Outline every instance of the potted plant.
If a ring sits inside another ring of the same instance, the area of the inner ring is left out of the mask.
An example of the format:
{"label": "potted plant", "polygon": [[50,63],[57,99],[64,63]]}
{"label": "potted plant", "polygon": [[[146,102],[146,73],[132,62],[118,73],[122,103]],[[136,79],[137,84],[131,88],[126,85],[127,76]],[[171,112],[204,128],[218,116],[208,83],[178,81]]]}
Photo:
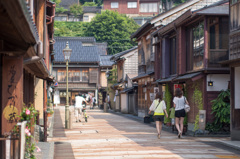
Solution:
{"label": "potted plant", "polygon": [[50,117],[54,112],[52,109],[48,108],[47,109],[47,116]]}

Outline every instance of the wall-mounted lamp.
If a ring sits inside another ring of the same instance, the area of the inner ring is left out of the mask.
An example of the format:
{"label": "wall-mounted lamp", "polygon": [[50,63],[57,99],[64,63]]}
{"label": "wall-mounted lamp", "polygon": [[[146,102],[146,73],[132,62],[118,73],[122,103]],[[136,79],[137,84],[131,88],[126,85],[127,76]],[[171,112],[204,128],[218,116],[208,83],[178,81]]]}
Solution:
{"label": "wall-mounted lamp", "polygon": [[213,86],[213,81],[211,81],[211,74],[210,76],[210,81],[208,81],[208,86]]}
{"label": "wall-mounted lamp", "polygon": [[213,81],[209,80],[211,81],[208,81],[208,86],[213,86]]}

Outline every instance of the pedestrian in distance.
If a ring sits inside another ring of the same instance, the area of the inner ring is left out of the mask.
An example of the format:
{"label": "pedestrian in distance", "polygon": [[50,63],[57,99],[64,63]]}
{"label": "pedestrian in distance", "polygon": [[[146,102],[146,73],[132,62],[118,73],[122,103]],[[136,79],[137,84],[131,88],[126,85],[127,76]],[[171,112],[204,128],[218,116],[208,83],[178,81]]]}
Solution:
{"label": "pedestrian in distance", "polygon": [[168,115],[166,109],[166,105],[164,100],[162,100],[162,95],[159,91],[156,95],[155,99],[149,109],[149,114],[151,114],[151,112],[154,112],[153,116],[154,120],[156,123],[156,128],[158,133],[157,137],[158,137],[159,140],[160,138],[162,128],[162,124],[164,121],[164,111],[166,116],[168,119]]}
{"label": "pedestrian in distance", "polygon": [[107,99],[108,109],[112,110],[110,109],[113,109],[111,107],[111,103],[110,98],[108,93],[107,95]]}
{"label": "pedestrian in distance", "polygon": [[178,131],[178,138],[181,138],[182,136],[183,128],[183,124],[184,118],[186,115],[185,109],[183,108],[185,108],[185,104],[186,104],[190,105],[189,104],[186,98],[186,97],[183,96],[183,91],[179,88],[177,88],[175,94],[175,98],[174,96],[173,102],[175,110],[175,124],[176,128]]}
{"label": "pedestrian in distance", "polygon": [[93,109],[93,94],[91,92],[89,95],[89,99],[90,109]]}
{"label": "pedestrian in distance", "polygon": [[87,101],[83,98],[81,94],[79,92],[79,94],[75,96],[75,107],[74,111],[75,109],[75,114],[76,122],[81,122],[80,118],[81,118],[82,111],[83,107],[83,102],[87,103]]}

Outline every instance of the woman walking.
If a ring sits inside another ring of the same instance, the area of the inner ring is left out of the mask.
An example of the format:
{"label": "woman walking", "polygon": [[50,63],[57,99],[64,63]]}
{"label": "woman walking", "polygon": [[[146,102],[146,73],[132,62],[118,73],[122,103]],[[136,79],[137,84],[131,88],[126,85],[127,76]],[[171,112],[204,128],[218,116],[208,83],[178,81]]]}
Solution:
{"label": "woman walking", "polygon": [[166,109],[166,105],[164,101],[163,99],[162,101],[162,96],[159,91],[156,95],[155,99],[152,104],[150,108],[149,109],[149,114],[150,114],[152,110],[154,112],[154,116],[153,116],[155,123],[156,121],[156,126],[158,134],[158,139],[160,139],[161,132],[162,128],[162,124],[164,120],[164,111],[168,119],[168,115]]}
{"label": "woman walking", "polygon": [[178,131],[178,138],[181,138],[183,130],[183,123],[185,115],[186,115],[185,110],[184,108],[185,104],[189,104],[186,98],[186,97],[183,96],[183,91],[179,88],[177,88],[175,94],[175,96],[173,100],[175,111],[175,125]]}

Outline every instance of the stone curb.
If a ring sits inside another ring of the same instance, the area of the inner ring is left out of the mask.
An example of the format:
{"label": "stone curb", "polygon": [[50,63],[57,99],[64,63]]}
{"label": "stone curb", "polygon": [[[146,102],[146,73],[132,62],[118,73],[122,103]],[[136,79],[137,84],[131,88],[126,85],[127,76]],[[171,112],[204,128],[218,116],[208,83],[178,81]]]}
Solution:
{"label": "stone curb", "polygon": [[240,141],[219,141],[220,144],[233,148],[240,151]]}

